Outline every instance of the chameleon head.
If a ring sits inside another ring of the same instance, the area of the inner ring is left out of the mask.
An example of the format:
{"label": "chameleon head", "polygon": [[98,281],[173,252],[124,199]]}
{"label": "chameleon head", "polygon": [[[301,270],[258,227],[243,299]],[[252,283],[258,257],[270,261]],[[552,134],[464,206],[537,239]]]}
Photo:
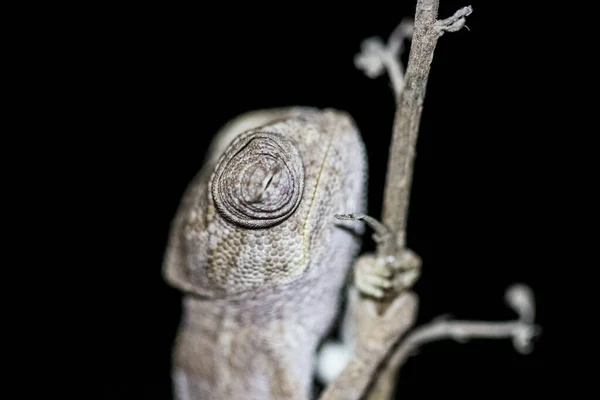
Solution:
{"label": "chameleon head", "polygon": [[276,113],[270,121],[236,135],[234,139],[223,139],[232,136],[231,130],[222,131],[215,141],[228,144],[212,146],[213,151],[219,151],[220,157],[209,153],[208,162],[188,189],[174,222],[165,260],[165,275],[168,282],[182,290],[211,298],[246,298],[270,291],[277,291],[299,281],[309,282],[322,276],[332,269],[340,281],[358,248],[361,225],[338,221],[333,217],[335,213],[363,212],[365,207],[366,157],[360,136],[351,119],[345,113],[331,110],[297,109]]}

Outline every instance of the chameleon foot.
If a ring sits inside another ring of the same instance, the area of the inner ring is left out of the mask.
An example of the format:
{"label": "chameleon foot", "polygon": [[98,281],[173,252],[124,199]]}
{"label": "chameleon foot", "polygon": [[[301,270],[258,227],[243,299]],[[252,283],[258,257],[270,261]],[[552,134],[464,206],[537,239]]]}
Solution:
{"label": "chameleon foot", "polygon": [[[385,297],[389,294],[393,296],[412,287],[420,276],[421,259],[415,253],[408,249],[402,249],[397,256],[384,257],[369,253],[362,255],[356,262],[354,270],[354,283],[361,293],[378,299]],[[386,226],[374,218],[364,214],[335,214],[336,218],[342,220],[361,220],[374,230],[373,239],[379,245],[391,241],[394,237]]]}
{"label": "chameleon foot", "polygon": [[412,251],[405,249],[399,257],[379,257],[375,254],[369,253],[362,256],[357,260],[354,272],[354,279],[356,287],[364,294],[375,298],[380,299],[391,293],[399,293],[412,287],[420,276],[421,259]]}

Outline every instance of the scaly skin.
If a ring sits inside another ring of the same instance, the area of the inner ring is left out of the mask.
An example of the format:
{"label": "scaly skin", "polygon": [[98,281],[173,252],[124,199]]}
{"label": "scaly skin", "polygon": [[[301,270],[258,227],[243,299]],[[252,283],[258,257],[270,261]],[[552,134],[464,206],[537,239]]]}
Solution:
{"label": "scaly skin", "polygon": [[339,311],[340,295],[353,260],[359,249],[362,224],[335,220],[335,213],[364,212],[367,168],[365,151],[357,129],[348,115],[339,111],[304,108],[292,108],[261,111],[242,115],[221,130],[211,145],[205,164],[187,190],[173,223],[164,265],[164,276],[168,283],[184,292],[184,313],[173,352],[173,378],[177,399],[306,399],[310,397],[316,348],[331,326]]}

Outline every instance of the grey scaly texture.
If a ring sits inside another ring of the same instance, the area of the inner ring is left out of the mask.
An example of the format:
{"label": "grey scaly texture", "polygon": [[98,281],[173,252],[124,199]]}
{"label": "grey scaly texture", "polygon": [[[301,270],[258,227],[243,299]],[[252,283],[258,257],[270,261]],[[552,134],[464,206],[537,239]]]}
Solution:
{"label": "grey scaly texture", "polygon": [[343,212],[364,212],[367,169],[366,154],[356,126],[348,115],[340,111],[305,108],[290,108],[254,112],[243,115],[226,125],[213,141],[204,165],[185,193],[173,223],[164,264],[164,276],[169,283],[185,293],[183,315],[173,353],[173,375],[176,397],[180,399],[310,399],[316,349],[320,341],[328,332],[339,310],[341,292],[360,245],[361,224],[337,220],[333,215]]}

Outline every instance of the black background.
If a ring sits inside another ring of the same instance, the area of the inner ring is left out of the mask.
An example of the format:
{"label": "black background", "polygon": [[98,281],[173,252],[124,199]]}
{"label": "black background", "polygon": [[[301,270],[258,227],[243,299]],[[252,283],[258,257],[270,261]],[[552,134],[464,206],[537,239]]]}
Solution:
{"label": "black background", "polygon": [[[211,136],[229,119],[247,110],[292,105],[331,107],[346,110],[354,117],[368,149],[370,167],[369,214],[379,216],[394,109],[393,95],[386,76],[371,81],[352,65],[362,40],[373,35],[386,38],[403,17],[412,17],[415,5],[370,2],[332,6],[293,3],[269,7],[226,5],[220,9],[146,6],[136,9],[101,9],[102,19],[92,11],[78,21],[86,35],[73,42],[74,63],[66,67],[77,76],[73,98],[81,118],[80,139],[74,142],[87,177],[73,180],[75,186],[93,183],[85,196],[98,238],[82,249],[93,255],[94,280],[102,292],[93,332],[97,346],[90,363],[99,368],[89,392],[99,392],[107,399],[170,399],[170,352],[180,315],[180,295],[161,280],[161,264],[170,223],[186,185],[200,167]],[[544,39],[535,26],[539,16],[526,8],[515,13],[516,2],[471,1],[475,11],[467,20],[469,30],[443,35],[437,46],[430,76],[418,143],[408,230],[408,243],[424,260],[422,277],[414,288],[421,298],[419,324],[445,313],[461,319],[502,320],[516,317],[503,303],[504,290],[515,281],[528,284],[536,294],[538,321],[545,329],[530,356],[519,355],[508,340],[458,343],[447,341],[427,345],[403,367],[400,391],[406,399],[446,392],[467,399],[481,398],[483,390],[518,399],[546,385],[550,330],[548,266],[541,258],[549,244],[538,242],[542,216],[539,195],[543,165],[537,161],[545,142],[536,121],[542,112],[531,107],[551,92],[539,82]],[[440,17],[446,17],[469,2],[441,1]],[[365,251],[374,246],[366,239]]]}

